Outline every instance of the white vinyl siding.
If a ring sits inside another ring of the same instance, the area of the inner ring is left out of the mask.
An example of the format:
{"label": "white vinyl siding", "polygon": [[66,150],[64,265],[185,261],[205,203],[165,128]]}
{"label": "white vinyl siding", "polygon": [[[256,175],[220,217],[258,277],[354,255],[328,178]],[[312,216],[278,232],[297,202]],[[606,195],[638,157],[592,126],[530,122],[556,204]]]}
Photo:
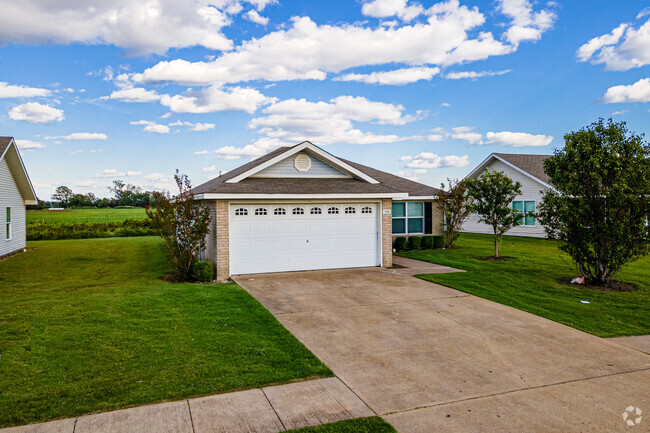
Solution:
{"label": "white vinyl siding", "polygon": [[[526,175],[513,168],[499,160],[494,159],[487,165],[491,170],[495,169],[503,172],[512,179],[521,183],[521,194],[515,197],[514,201],[528,202],[532,201],[535,202],[535,209],[536,211],[542,199],[542,195],[548,188]],[[544,226],[535,222],[530,225],[523,225],[515,227],[507,232],[506,235],[545,238]],[[472,214],[463,226],[462,232],[492,234],[492,227],[478,221],[478,215]],[[479,177],[483,172],[475,174]]]}
{"label": "white vinyl siding", "polygon": [[[292,155],[265,169],[250,177],[277,178],[297,177],[312,178],[347,178],[351,177],[329,165],[312,155],[301,152],[295,155]],[[311,161],[311,166],[307,172],[299,172],[294,166],[294,159],[299,155],[307,155]]]}
{"label": "white vinyl siding", "polygon": [[[6,161],[3,158],[0,162],[0,209],[2,221],[0,228],[0,256],[8,254],[26,247],[25,216],[25,207],[23,198]],[[7,239],[7,231],[8,225],[6,221],[6,209],[11,207],[10,239]]]}

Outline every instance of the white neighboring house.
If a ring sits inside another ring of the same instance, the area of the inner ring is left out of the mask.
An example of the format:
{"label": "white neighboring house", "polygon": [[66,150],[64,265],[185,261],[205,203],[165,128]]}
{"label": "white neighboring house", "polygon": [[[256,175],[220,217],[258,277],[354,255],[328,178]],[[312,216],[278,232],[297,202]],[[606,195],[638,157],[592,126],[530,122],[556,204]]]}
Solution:
{"label": "white neighboring house", "polygon": [[13,253],[26,247],[26,205],[37,204],[37,198],[13,137],[0,137],[0,257]]}
{"label": "white neighboring house", "polygon": [[[471,178],[478,178],[488,169],[501,171],[513,180],[521,183],[521,195],[517,196],[512,204],[513,208],[519,210],[536,212],[539,204],[545,191],[553,188],[548,177],[544,171],[544,161],[552,155],[505,154],[501,153],[493,153],[466,177]],[[544,227],[536,221],[535,217],[526,217],[524,224],[507,231],[506,235],[533,237],[545,237]],[[493,234],[492,227],[479,222],[477,214],[472,214],[463,226],[462,232],[475,233]]]}

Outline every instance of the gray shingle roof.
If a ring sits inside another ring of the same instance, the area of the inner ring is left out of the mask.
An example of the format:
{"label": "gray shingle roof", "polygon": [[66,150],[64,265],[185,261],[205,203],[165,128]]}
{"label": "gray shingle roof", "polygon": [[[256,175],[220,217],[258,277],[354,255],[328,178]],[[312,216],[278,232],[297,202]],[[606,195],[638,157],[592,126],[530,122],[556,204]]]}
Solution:
{"label": "gray shingle roof", "polygon": [[13,137],[0,137],[0,156],[2,156],[9,145],[13,139]]}
{"label": "gray shingle roof", "polygon": [[226,181],[257,166],[290,149],[290,147],[282,147],[192,189],[193,194],[217,193],[232,194],[328,194],[407,193],[413,196],[431,196],[441,194],[439,189],[415,182],[384,172],[349,161],[340,160],[380,182],[375,184],[352,178],[345,179],[337,178],[247,178],[237,183],[227,183]]}
{"label": "gray shingle roof", "polygon": [[550,179],[544,171],[544,161],[553,155],[541,155],[517,154],[495,153],[495,155],[535,177],[550,185]]}

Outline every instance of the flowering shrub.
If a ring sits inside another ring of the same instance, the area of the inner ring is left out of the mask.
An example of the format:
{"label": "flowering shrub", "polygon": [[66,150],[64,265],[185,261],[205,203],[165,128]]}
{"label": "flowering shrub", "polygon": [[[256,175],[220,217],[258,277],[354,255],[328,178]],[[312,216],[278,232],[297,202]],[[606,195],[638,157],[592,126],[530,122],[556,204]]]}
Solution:
{"label": "flowering shrub", "polygon": [[147,208],[146,212],[152,224],[153,229],[164,241],[173,258],[176,278],[184,282],[192,277],[192,267],[205,247],[204,242],[205,237],[209,232],[209,224],[210,220],[209,209],[195,200],[191,192],[191,184],[187,175],[180,175],[177,170],[174,177],[179,191],[178,195],[172,198],[169,193],[154,193],[156,204],[154,209]]}

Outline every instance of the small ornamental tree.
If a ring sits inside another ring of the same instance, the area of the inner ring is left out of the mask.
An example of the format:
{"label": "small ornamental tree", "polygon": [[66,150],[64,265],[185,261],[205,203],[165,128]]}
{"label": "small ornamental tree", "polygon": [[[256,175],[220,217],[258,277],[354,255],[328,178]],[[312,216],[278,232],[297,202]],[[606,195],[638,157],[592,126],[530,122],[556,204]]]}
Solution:
{"label": "small ornamental tree", "polygon": [[465,206],[470,213],[478,213],[479,221],[492,226],[494,237],[494,257],[499,258],[498,248],[500,237],[511,228],[522,224],[523,213],[516,211],[512,208],[512,200],[521,193],[521,183],[513,180],[500,171],[486,169],[485,173],[478,178],[469,178],[465,179],[467,191],[466,198],[468,202]]}
{"label": "small ornamental tree", "polygon": [[173,258],[176,278],[182,282],[191,278],[192,267],[205,247],[204,242],[205,237],[209,232],[209,224],[210,220],[209,209],[196,201],[191,193],[191,184],[187,175],[179,175],[178,169],[174,177],[180,194],[172,198],[168,193],[155,192],[156,209],[151,209],[147,206],[146,213],[152,223],[154,231],[162,237]]}
{"label": "small ornamental tree", "polygon": [[458,237],[462,226],[469,216],[470,212],[465,205],[467,202],[467,186],[465,180],[454,180],[448,179],[448,187],[441,183],[441,190],[449,189],[448,192],[437,199],[436,203],[443,216],[444,248],[450,248]]}
{"label": "small ornamental tree", "polygon": [[565,135],[565,146],[545,161],[545,170],[555,188],[546,192],[539,208],[540,222],[544,225],[548,237],[562,241],[559,248],[569,254],[588,284],[605,285],[625,264],[649,253],[650,229],[648,225],[650,214],[650,147],[641,137],[628,132],[625,122],[614,122],[610,119],[606,124],[600,119],[588,127]]}

